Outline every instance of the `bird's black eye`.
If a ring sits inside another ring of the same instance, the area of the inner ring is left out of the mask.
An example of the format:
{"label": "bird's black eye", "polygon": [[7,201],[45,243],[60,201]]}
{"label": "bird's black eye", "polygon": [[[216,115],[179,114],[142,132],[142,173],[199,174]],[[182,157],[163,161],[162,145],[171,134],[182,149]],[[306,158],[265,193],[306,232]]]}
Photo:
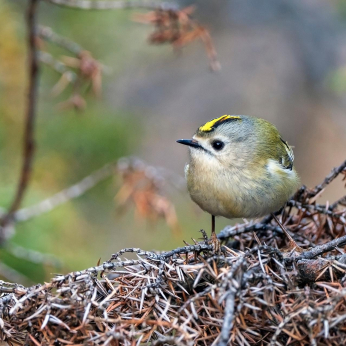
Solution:
{"label": "bird's black eye", "polygon": [[220,151],[222,148],[223,150],[224,144],[225,146],[224,142],[223,142],[219,140],[214,140],[216,141],[213,141],[211,145],[212,145],[212,146],[215,150]]}

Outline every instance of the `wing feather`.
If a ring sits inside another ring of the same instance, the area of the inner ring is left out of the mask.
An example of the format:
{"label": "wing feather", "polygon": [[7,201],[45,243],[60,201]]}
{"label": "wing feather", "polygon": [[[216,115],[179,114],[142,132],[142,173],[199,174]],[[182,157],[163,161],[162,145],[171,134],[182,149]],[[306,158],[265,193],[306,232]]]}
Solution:
{"label": "wing feather", "polygon": [[289,144],[285,141],[280,137],[281,140],[283,144],[284,149],[285,149],[282,156],[281,157],[280,164],[286,169],[292,170],[293,166],[294,158],[294,154],[292,148],[288,145]]}

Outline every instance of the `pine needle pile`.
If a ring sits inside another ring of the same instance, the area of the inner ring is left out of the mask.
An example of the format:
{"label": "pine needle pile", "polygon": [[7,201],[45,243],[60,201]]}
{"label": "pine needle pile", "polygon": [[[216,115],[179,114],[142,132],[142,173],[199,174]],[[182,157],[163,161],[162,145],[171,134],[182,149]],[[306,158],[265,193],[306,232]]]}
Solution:
{"label": "pine needle pile", "polygon": [[[346,196],[332,204],[320,205],[315,202],[331,181],[341,174],[346,177],[346,161],[329,174],[322,183],[313,189],[301,188],[283,211],[276,214],[299,246],[294,248],[274,219],[268,216],[256,223],[249,223],[226,228],[218,235],[222,245],[219,252],[203,230],[202,240],[168,252],[149,252],[134,248],[124,249],[113,255],[110,260],[100,265],[78,272],[57,276],[48,283],[27,288],[16,284],[2,282],[0,289],[1,339],[9,344],[50,345],[219,345],[343,345],[346,338],[346,253]],[[127,253],[135,253],[135,259],[125,259]]]}

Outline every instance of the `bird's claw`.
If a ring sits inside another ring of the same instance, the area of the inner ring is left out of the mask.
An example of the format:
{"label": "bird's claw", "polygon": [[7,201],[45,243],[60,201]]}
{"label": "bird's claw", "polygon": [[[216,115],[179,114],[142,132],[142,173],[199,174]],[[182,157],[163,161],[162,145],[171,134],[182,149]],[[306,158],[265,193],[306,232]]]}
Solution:
{"label": "bird's claw", "polygon": [[221,243],[217,237],[216,233],[214,232],[212,232],[211,237],[209,241],[209,242],[213,247],[213,252],[217,254],[220,254],[221,250]]}

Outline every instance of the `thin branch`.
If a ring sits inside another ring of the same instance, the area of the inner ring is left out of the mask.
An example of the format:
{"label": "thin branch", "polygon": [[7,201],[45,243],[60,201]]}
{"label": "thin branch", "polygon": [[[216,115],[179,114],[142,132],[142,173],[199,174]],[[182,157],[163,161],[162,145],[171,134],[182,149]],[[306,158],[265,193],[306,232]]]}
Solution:
{"label": "thin branch", "polygon": [[[225,310],[220,337],[218,341],[217,346],[227,346],[230,335],[230,331],[232,330],[235,311],[235,300],[238,292],[241,288],[240,283],[242,280],[243,272],[242,267],[245,262],[245,256],[243,255],[238,258],[227,275],[226,276],[227,280],[223,284],[227,290],[227,295],[225,301],[225,305],[224,312]],[[235,282],[234,278],[237,271],[241,272],[240,273],[239,277]]]}
{"label": "thin branch", "polygon": [[[36,34],[41,38],[70,52],[76,56],[81,57],[88,50],[77,43],[68,38],[67,38],[56,33],[49,27],[44,26],[40,25],[37,29]],[[68,72],[72,74],[69,81],[71,82],[75,82],[78,76],[73,72],[70,69],[67,65],[60,61],[55,59],[52,55],[46,52],[40,51],[38,55],[39,60],[44,63],[51,67],[58,72],[62,74]],[[103,73],[110,73],[111,69],[106,65],[100,64]]]}
{"label": "thin branch", "polygon": [[[119,169],[119,165],[123,165],[125,161],[127,162],[128,158],[123,158],[117,161],[109,163],[85,177],[75,184],[68,187],[48,198],[43,200],[36,204],[25,208],[20,209],[14,212],[12,216],[12,222],[24,222],[45,213],[49,212],[63,204],[71,200],[79,197],[102,181],[113,175]],[[159,167],[148,166],[142,161],[138,160],[141,164],[146,165],[148,170],[155,172],[172,184],[178,189],[182,189],[182,182],[183,178],[166,169]],[[5,210],[0,207],[0,217],[5,214]]]}
{"label": "thin branch", "polygon": [[17,293],[15,294],[27,292],[28,289],[22,285],[17,283],[2,281],[4,280],[0,280],[0,292],[5,293]]}
{"label": "thin branch", "polygon": [[336,201],[331,205],[330,204],[330,208],[328,209],[333,210],[339,205],[346,206],[346,195],[342,197]]}
{"label": "thin branch", "polygon": [[[332,217],[339,217],[342,215],[338,214],[337,214],[332,211],[334,208],[333,209],[331,205],[327,210],[326,206],[317,204],[303,204],[300,202],[293,200],[291,200],[286,203],[288,204],[286,205],[295,207],[298,209],[305,209],[311,213],[312,212],[317,212],[321,214],[325,214],[328,215]],[[336,203],[336,205],[340,203],[338,200]]]}
{"label": "thin branch", "polygon": [[219,341],[218,340],[217,346],[226,346],[228,345],[228,341],[230,337],[230,331],[232,330],[234,317],[235,305],[235,301],[237,290],[233,287],[231,287],[227,296],[225,303],[225,314],[224,316],[222,328]]}
{"label": "thin branch", "polygon": [[15,283],[23,283],[28,284],[33,282],[27,277],[11,267],[10,267],[2,262],[0,262],[0,276],[7,279],[8,280]]}
{"label": "thin branch", "polygon": [[69,69],[65,64],[60,61],[56,59],[50,54],[46,52],[42,51],[38,52],[38,57],[39,61],[45,64],[50,67],[57,72],[61,74],[66,78],[67,82],[72,83],[76,82],[77,78],[77,74]]}
{"label": "thin branch", "polygon": [[326,175],[326,177],[322,183],[316,186],[313,190],[308,193],[308,197],[310,198],[315,196],[320,192],[329,184],[342,172],[346,169],[346,159],[341,165],[333,169],[327,177]]}
{"label": "thin branch", "polygon": [[158,9],[177,9],[177,6],[173,3],[157,1],[148,0],[144,0],[112,1],[101,0],[97,1],[87,0],[44,0],[47,2],[57,5],[76,9],[93,10],[107,10],[133,8]]}
{"label": "thin branch", "polygon": [[65,203],[72,199],[79,197],[99,183],[114,174],[116,167],[116,163],[109,163],[104,166],[83,179],[79,182],[42,201],[37,204],[27,208],[23,208],[14,213],[13,220],[17,222],[21,222],[26,221],[32,218],[48,212]]}
{"label": "thin branch", "polygon": [[50,27],[42,26],[40,25],[37,29],[37,35],[43,39],[55,44],[67,50],[76,55],[78,55],[85,50],[85,49],[78,44],[71,40],[55,33]]}
{"label": "thin branch", "polygon": [[237,235],[239,235],[245,233],[268,230],[274,231],[279,233],[283,233],[280,227],[278,226],[274,226],[270,224],[259,222],[260,223],[247,224],[243,224],[232,226],[227,226],[221,230],[217,237],[218,237],[219,240],[226,240]]}
{"label": "thin branch", "polygon": [[30,249],[25,248],[16,244],[11,243],[7,243],[5,246],[5,250],[12,255],[20,259],[22,259],[26,261],[29,261],[33,263],[46,265],[51,266],[58,268],[60,268],[62,265],[61,261],[57,258],[52,255],[48,254],[44,254],[40,252]]}
{"label": "thin branch", "polygon": [[36,11],[37,13],[38,0],[30,0],[27,11],[28,47],[29,51],[28,56],[29,75],[28,98],[26,110],[24,139],[23,158],[23,163],[17,191],[13,201],[6,215],[2,220],[1,225],[4,228],[8,223],[12,221],[13,214],[19,207],[25,194],[31,176],[33,159],[35,147],[34,129],[36,112],[37,92],[38,74],[39,68],[37,58],[37,53],[35,39]]}
{"label": "thin branch", "polygon": [[338,247],[342,246],[346,244],[346,235],[321,245],[319,245],[308,251],[306,251],[302,253],[298,256],[293,259],[297,261],[301,259],[311,259],[323,254],[324,253],[331,251]]}

